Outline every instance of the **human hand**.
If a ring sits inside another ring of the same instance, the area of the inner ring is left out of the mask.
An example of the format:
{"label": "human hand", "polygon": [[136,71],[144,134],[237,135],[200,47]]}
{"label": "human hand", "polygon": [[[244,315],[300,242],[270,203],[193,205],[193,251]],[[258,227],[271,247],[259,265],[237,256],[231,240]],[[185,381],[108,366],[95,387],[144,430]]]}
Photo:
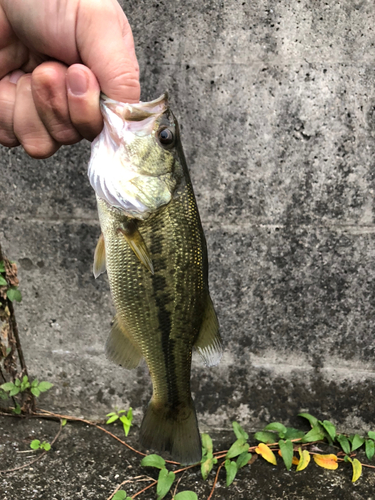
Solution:
{"label": "human hand", "polygon": [[102,130],[102,119],[99,107],[100,90],[113,99],[131,103],[138,102],[140,97],[139,72],[131,29],[123,12],[116,0],[0,0],[0,144],[11,147],[21,144],[29,155],[36,158],[46,158],[55,153],[62,144],[73,144],[84,138],[91,140]]}

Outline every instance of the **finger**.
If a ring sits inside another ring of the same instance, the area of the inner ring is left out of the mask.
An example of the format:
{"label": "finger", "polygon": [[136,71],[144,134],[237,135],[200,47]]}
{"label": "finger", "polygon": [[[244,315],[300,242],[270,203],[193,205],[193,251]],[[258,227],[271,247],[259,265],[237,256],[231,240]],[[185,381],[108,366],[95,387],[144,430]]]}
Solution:
{"label": "finger", "polygon": [[93,73],[86,67],[80,64],[73,64],[68,70],[66,75],[68,98],[69,112],[71,121],[78,132],[85,138],[92,141],[101,131],[103,126],[102,116],[100,111],[99,104],[100,90],[99,85]]}
{"label": "finger", "polygon": [[13,147],[19,145],[19,142],[13,130],[13,120],[14,108],[16,97],[16,84],[9,82],[9,76],[8,76],[1,80],[0,81],[0,107],[1,111],[0,116],[0,144],[9,147]]}
{"label": "finger", "polygon": [[66,85],[66,76],[67,68],[64,64],[56,62],[45,62],[37,67],[33,72],[31,81],[33,98],[39,116],[49,134],[60,144],[73,144],[80,141],[82,137],[72,124],[69,113],[68,99]]}
{"label": "finger", "polygon": [[83,63],[89,67],[95,75],[103,92],[111,98],[124,102],[138,102],[140,95],[139,72],[134,46],[134,42],[130,26],[121,8],[116,0],[111,0],[104,5],[100,0],[81,0],[80,7],[77,16],[76,32],[77,44]]}
{"label": "finger", "polygon": [[16,89],[16,97],[14,111],[14,132],[17,138],[28,154],[35,158],[47,158],[56,152],[59,147],[58,143],[50,136],[39,116],[33,100],[31,86],[31,74],[26,74],[19,79]]}
{"label": "finger", "polygon": [[28,50],[16,36],[3,10],[0,5],[0,78],[2,78],[13,70],[22,66],[27,61],[28,55]]}

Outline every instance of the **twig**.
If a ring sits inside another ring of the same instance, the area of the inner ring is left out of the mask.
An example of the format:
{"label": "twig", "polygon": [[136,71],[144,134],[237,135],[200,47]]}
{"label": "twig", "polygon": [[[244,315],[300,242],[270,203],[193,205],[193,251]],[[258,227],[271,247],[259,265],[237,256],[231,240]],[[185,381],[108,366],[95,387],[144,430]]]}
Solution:
{"label": "twig", "polygon": [[124,481],[120,484],[117,487],[107,499],[107,500],[111,500],[115,494],[119,491],[122,486],[129,483],[139,482],[148,481],[154,481],[154,479],[150,477],[141,475],[142,476],[138,476],[132,479],[129,479]]}
{"label": "twig", "polygon": [[13,333],[16,341],[16,345],[23,376],[24,375],[28,376],[28,372],[21,345],[20,340],[17,323],[15,317],[14,309],[12,301],[8,300],[7,299],[10,316],[10,320],[12,328]]}
{"label": "twig", "polygon": [[155,481],[131,497],[133,499],[140,495],[141,494],[145,491],[154,486],[157,485],[158,480],[155,480]]}
{"label": "twig", "polygon": [[[174,493],[172,495],[172,499],[174,498],[177,492],[178,487],[186,471],[186,468],[181,475],[181,476],[178,480],[174,490]],[[175,475],[177,472],[179,471],[175,471]]]}
{"label": "twig", "polygon": [[[39,411],[51,416],[68,420],[75,421],[79,421],[95,427],[100,430],[107,434],[134,452],[144,457],[147,456],[146,454],[137,450],[128,444],[106,429],[95,423],[89,420],[77,417],[73,417],[65,415],[56,414],[45,410],[40,409]],[[164,462],[176,465],[180,465],[178,462],[167,460]],[[43,419],[43,414],[42,417]]]}
{"label": "twig", "polygon": [[[0,470],[0,473],[8,473],[17,471],[30,466],[44,457],[49,450],[45,450],[35,459],[28,463],[18,467],[11,469],[4,470]],[[61,432],[63,427],[61,421],[60,422],[60,426],[59,430],[51,443],[51,448],[57,440]]]}
{"label": "twig", "polygon": [[92,422],[92,421],[77,417],[73,417],[65,415],[56,414],[45,410],[39,410],[42,412],[51,416],[56,417],[70,421],[79,421],[87,424],[88,425],[95,427],[100,430],[107,434],[128,448],[138,454],[143,456],[147,455],[137,450],[128,444],[106,429],[97,424]]}
{"label": "twig", "polygon": [[187,470],[195,467],[201,464],[200,463],[200,462],[193,464],[177,470],[173,472],[176,474],[181,472],[185,472]]}
{"label": "twig", "polygon": [[221,469],[225,463],[224,460],[219,466],[217,470],[217,471],[213,485],[209,496],[207,499],[207,500],[211,500],[211,499],[213,496],[216,484],[217,484],[219,474]]}

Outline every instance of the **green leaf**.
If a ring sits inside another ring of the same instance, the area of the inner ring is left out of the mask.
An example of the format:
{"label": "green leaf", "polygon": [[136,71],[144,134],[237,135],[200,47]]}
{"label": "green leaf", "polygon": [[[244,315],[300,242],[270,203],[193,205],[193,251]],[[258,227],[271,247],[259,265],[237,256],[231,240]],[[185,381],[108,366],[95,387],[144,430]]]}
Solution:
{"label": "green leaf", "polygon": [[1,261],[0,262],[0,272],[5,272],[5,264],[3,260]]}
{"label": "green leaf", "polygon": [[36,379],[34,379],[31,384],[31,387],[37,387],[39,383],[40,382]]}
{"label": "green leaf", "polygon": [[277,438],[278,437],[274,434],[276,433],[261,431],[256,433],[255,432],[254,438],[255,436],[255,439],[266,444],[270,444],[276,442]]}
{"label": "green leaf", "polygon": [[133,418],[133,411],[131,407],[130,407],[127,413],[127,418],[129,421],[131,425]]}
{"label": "green leaf", "polygon": [[34,450],[40,449],[40,440],[37,439],[33,440],[30,444],[30,448]]}
{"label": "green leaf", "polygon": [[0,399],[3,400],[7,400],[9,398],[7,393],[3,392],[5,391],[0,390]]}
{"label": "green leaf", "polygon": [[325,419],[322,423],[321,420],[319,423],[321,424],[328,434],[330,438],[334,441],[336,436],[336,428],[330,421],[326,420]]}
{"label": "green leaf", "polygon": [[299,416],[306,419],[310,422],[311,427],[317,427],[319,422],[317,418],[307,413],[301,413],[297,415]]}
{"label": "green leaf", "polygon": [[39,383],[38,388],[40,392],[45,392],[52,388],[53,386],[53,384],[49,382],[45,381],[43,381]]}
{"label": "green leaf", "polygon": [[110,424],[114,422],[119,419],[119,416],[115,414],[111,416],[106,422],[106,424]]}
{"label": "green leaf", "polygon": [[36,397],[38,397],[40,394],[40,390],[38,388],[34,387],[33,387],[30,389],[32,394]]}
{"label": "green leaf", "polygon": [[15,387],[9,392],[9,396],[11,396],[11,397],[16,395],[20,392],[20,388],[16,387]]}
{"label": "green leaf", "polygon": [[112,500],[126,500],[127,495],[125,491],[124,490],[120,490],[116,492],[116,493],[112,498]]}
{"label": "green leaf", "polygon": [[131,425],[131,421],[128,420],[126,416],[125,417],[124,415],[120,417],[120,420],[123,424],[123,428],[126,436],[128,436],[129,431],[132,424]]}
{"label": "green leaf", "polygon": [[226,455],[226,458],[230,459],[235,457],[246,451],[247,452],[249,448],[249,444],[243,439],[237,439],[232,445],[228,451]]}
{"label": "green leaf", "polygon": [[226,476],[226,485],[229,486],[231,485],[234,480],[237,473],[237,466],[235,462],[227,459],[225,462],[225,467],[227,475]]}
{"label": "green leaf", "polygon": [[2,389],[5,391],[9,391],[13,389],[15,386],[15,384],[11,382],[9,382],[2,384],[0,387]]}
{"label": "green leaf", "polygon": [[239,439],[243,439],[246,441],[247,441],[249,437],[247,433],[244,430],[238,423],[234,421],[232,424],[234,432],[238,440]]}
{"label": "green leaf", "polygon": [[6,286],[8,285],[6,280],[5,280],[3,276],[0,275],[0,286]]}
{"label": "green leaf", "polygon": [[21,408],[19,404],[16,404],[15,408],[13,409],[13,413],[18,415],[21,414]]}
{"label": "green leaf", "polygon": [[16,288],[9,288],[7,291],[7,296],[9,300],[13,302],[14,301],[21,302],[22,298],[21,292]]}
{"label": "green leaf", "polygon": [[287,430],[285,426],[283,424],[276,422],[275,422],[267,425],[264,429],[265,430],[271,431],[275,431],[278,433],[285,434]]}
{"label": "green leaf", "polygon": [[201,463],[201,471],[202,477],[205,481],[206,480],[213,467],[214,461],[212,457],[209,457],[211,458],[207,458],[204,462]]}
{"label": "green leaf", "polygon": [[198,500],[198,498],[197,494],[191,491],[185,491],[178,493],[174,498],[174,500]]}
{"label": "green leaf", "polygon": [[15,384],[14,384],[16,387],[20,387],[21,386],[21,382],[20,379],[16,379],[15,382]]}
{"label": "green leaf", "polygon": [[123,427],[125,435],[126,436],[128,436],[130,430],[131,424],[125,424],[124,422]]}
{"label": "green leaf", "polygon": [[370,439],[366,439],[365,444],[365,450],[368,460],[370,460],[373,458],[375,450],[374,441]]}
{"label": "green leaf", "polygon": [[201,436],[202,442],[203,451],[203,455],[208,455],[206,456],[212,455],[213,449],[213,445],[211,437],[207,434],[203,433]]}
{"label": "green leaf", "polygon": [[111,412],[105,415],[108,417],[116,415],[116,412]]}
{"label": "green leaf", "polygon": [[29,388],[30,388],[30,384],[27,380],[26,382],[22,382],[21,385],[20,389],[22,390],[20,391],[24,391]]}
{"label": "green leaf", "polygon": [[339,443],[342,449],[346,454],[350,454],[350,449],[351,449],[349,441],[345,435],[340,434],[340,435],[337,436],[337,440]]}
{"label": "green leaf", "polygon": [[157,500],[160,500],[166,496],[170,489],[174,481],[175,477],[175,476],[174,472],[169,472],[166,468],[162,468],[159,473],[157,485]]}
{"label": "green leaf", "polygon": [[300,439],[304,437],[305,433],[306,432],[290,427],[285,428],[287,429],[285,435],[282,437],[285,439],[292,439],[290,440],[296,439]]}
{"label": "green leaf", "polygon": [[237,469],[238,470],[243,467],[246,466],[251,459],[252,458],[252,454],[247,452],[244,452],[238,456],[236,463]]}
{"label": "green leaf", "polygon": [[0,399],[5,400],[9,399],[8,398],[8,394],[5,392],[1,390],[0,391]]}
{"label": "green leaf", "polygon": [[61,422],[61,426],[64,427],[67,423],[67,419],[62,419]]}
{"label": "green leaf", "polygon": [[279,442],[279,446],[285,466],[286,466],[287,470],[290,470],[292,465],[293,453],[293,443],[289,440],[285,441],[281,440]]}
{"label": "green leaf", "polygon": [[322,440],[325,438],[324,432],[322,430],[318,425],[317,427],[313,427],[302,439],[301,442],[304,443],[312,442]]}
{"label": "green leaf", "polygon": [[51,449],[51,445],[47,442],[44,442],[39,446],[46,451],[49,451]]}
{"label": "green leaf", "polygon": [[354,451],[362,446],[365,440],[357,434],[355,434],[352,440],[352,451]]}
{"label": "green leaf", "polygon": [[375,432],[371,431],[368,431],[368,435],[371,439],[375,440]]}
{"label": "green leaf", "polygon": [[154,467],[161,469],[165,468],[165,461],[163,458],[156,454],[152,454],[143,458],[141,462],[141,466],[145,466]]}

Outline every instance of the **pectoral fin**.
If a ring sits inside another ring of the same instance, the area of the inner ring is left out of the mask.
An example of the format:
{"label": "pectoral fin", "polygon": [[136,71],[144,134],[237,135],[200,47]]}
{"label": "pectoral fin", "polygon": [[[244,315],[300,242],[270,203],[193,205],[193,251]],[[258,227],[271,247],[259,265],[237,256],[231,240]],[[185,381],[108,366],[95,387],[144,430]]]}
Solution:
{"label": "pectoral fin", "polygon": [[146,245],[142,236],[139,230],[135,221],[130,221],[122,228],[117,229],[125,238],[135,254],[143,265],[154,275],[154,270],[152,260]]}
{"label": "pectoral fin", "polygon": [[204,360],[207,366],[213,366],[219,363],[222,355],[222,342],[219,333],[219,326],[216,314],[210,296],[207,294],[207,301],[202,323],[198,337],[194,345],[197,350]]}
{"label": "pectoral fin", "polygon": [[103,234],[100,235],[95,251],[94,256],[93,272],[95,279],[101,274],[105,272],[106,270],[106,263],[105,244]]}
{"label": "pectoral fin", "polygon": [[132,369],[137,367],[142,357],[141,352],[132,337],[125,329],[117,318],[115,318],[111,331],[106,344],[106,354],[109,359],[127,369]]}

